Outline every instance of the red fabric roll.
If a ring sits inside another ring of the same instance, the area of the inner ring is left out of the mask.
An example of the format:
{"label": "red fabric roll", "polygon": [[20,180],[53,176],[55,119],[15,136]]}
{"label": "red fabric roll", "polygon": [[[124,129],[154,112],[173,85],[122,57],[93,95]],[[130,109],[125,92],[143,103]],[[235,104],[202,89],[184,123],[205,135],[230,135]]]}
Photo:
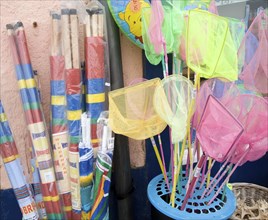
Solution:
{"label": "red fabric roll", "polygon": [[69,151],[74,152],[78,152],[78,144],[70,143],[69,146]]}
{"label": "red fabric roll", "polygon": [[81,86],[82,88],[81,82],[82,84],[81,78],[80,69],[68,69],[70,70],[66,70],[66,93],[69,95],[76,94],[80,94],[81,92]]}
{"label": "red fabric roll", "polygon": [[21,28],[23,27],[19,27],[15,32],[17,40],[17,45],[20,57],[21,63],[22,64],[29,64],[31,63],[28,49],[27,42],[25,34],[25,31]]}
{"label": "red fabric roll", "polygon": [[[72,206],[71,199],[71,193],[65,193],[67,194],[63,194],[61,195],[64,207],[70,207]],[[67,220],[71,220],[72,218],[72,210],[68,211],[65,211],[66,216]]]}
{"label": "red fabric roll", "polygon": [[0,145],[0,153],[3,159],[8,158],[12,156],[14,156],[18,155],[18,152],[16,146],[14,142],[6,142]]}
{"label": "red fabric roll", "polygon": [[86,65],[85,63],[86,73],[86,77],[87,79],[98,78],[104,78],[105,76],[104,57],[104,47],[105,47],[103,38],[101,37],[86,37],[85,40],[85,57]]}
{"label": "red fabric roll", "polygon": [[15,46],[14,40],[15,40],[13,35],[12,35],[8,37],[9,41],[9,44],[11,48],[13,60],[15,65],[20,65],[18,54],[16,44]]}
{"label": "red fabric roll", "polygon": [[99,146],[99,142],[95,143],[94,140],[97,140],[98,139],[97,134],[97,124],[91,124],[91,138],[93,141],[92,146],[94,147],[92,148],[95,148]]}
{"label": "red fabric roll", "polygon": [[54,134],[64,132],[68,130],[67,127],[67,125],[56,125],[58,126],[53,126],[52,129],[52,133]]}
{"label": "red fabric roll", "polygon": [[65,80],[64,73],[65,73],[65,69],[64,56],[50,56],[50,66],[51,80]]}
{"label": "red fabric roll", "polygon": [[33,109],[35,110],[30,110],[31,112],[31,114],[33,118],[34,123],[43,122],[43,119],[41,109]]}
{"label": "red fabric roll", "polygon": [[76,213],[72,212],[72,220],[81,220],[81,214]]}

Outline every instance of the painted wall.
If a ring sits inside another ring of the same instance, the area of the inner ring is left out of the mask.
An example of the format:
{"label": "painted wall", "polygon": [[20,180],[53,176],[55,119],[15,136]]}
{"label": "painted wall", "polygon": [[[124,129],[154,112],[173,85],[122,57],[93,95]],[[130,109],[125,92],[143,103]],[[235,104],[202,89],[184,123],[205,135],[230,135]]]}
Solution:
{"label": "painted wall", "polygon": [[[1,30],[0,38],[1,42],[0,93],[0,98],[2,101],[16,142],[22,161],[25,173],[30,181],[30,177],[29,152],[30,142],[27,136],[28,132],[22,108],[12,59],[5,28],[6,24],[14,22],[19,20],[23,22],[26,31],[27,41],[33,67],[33,69],[38,71],[40,83],[40,87],[42,96],[42,102],[45,118],[48,125],[49,121],[50,92],[49,63],[50,25],[50,19],[49,12],[60,9],[61,1],[30,1],[22,0],[18,1],[2,0],[0,2]],[[121,34],[121,41],[123,64],[123,68],[125,85],[129,84],[133,79],[142,77],[142,59],[141,50],[128,40]],[[130,140],[131,145],[130,149],[131,157],[131,163],[132,167],[139,167],[144,165],[145,160],[144,143]],[[0,158],[0,167],[1,189],[10,188],[9,182],[4,169],[2,160]],[[83,43],[81,39],[81,54],[83,54]],[[32,26],[35,21],[37,23],[37,27]],[[86,4],[89,1],[85,0]]]}

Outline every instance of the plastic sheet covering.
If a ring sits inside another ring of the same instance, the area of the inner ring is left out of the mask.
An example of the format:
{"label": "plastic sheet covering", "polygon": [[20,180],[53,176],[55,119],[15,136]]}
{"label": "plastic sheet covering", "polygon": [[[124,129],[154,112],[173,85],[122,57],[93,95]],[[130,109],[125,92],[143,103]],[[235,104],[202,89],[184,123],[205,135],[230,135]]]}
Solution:
{"label": "plastic sheet covering", "polygon": [[35,220],[40,219],[36,208],[37,207],[33,198],[32,190],[30,189],[30,185],[27,183],[21,163],[17,148],[11,131],[8,123],[7,118],[2,105],[1,100],[0,101],[0,154],[3,160],[4,164],[6,170],[15,195],[20,208],[22,213],[23,219],[28,219]]}
{"label": "plastic sheet covering", "polygon": [[47,134],[44,117],[42,111],[39,96],[34,78],[33,72],[28,49],[26,37],[23,25],[21,22],[17,22],[13,27],[8,27],[8,31],[9,39],[16,71],[19,88],[21,91],[21,96],[27,123],[37,160],[41,182],[41,186],[44,203],[48,219],[49,218],[59,219],[63,218],[60,201],[56,184],[55,173],[50,148],[51,150],[50,141]]}
{"label": "plastic sheet covering", "polygon": [[244,65],[243,70],[239,76],[239,78],[243,80],[246,88],[257,92],[264,93],[268,93],[268,49],[267,51],[268,45],[268,17],[263,10],[253,21],[247,32],[239,49],[238,55],[240,60],[244,61]]}
{"label": "plastic sheet covering", "polygon": [[197,137],[205,154],[211,158],[212,158],[219,162],[223,162],[229,155],[235,145],[235,142],[242,133],[244,129],[243,127],[235,117],[214,97],[210,95],[207,100],[205,108],[201,118],[201,120],[197,129]]}
{"label": "plastic sheet covering", "polygon": [[139,140],[143,140],[158,134],[162,132],[166,126],[166,124],[156,112],[153,106],[153,98],[155,91],[156,87],[160,85],[161,81],[158,77],[154,79],[150,80],[136,84],[135,85],[112,91],[109,94],[109,124],[112,129],[115,133],[122,134],[131,138]]}
{"label": "plastic sheet covering", "polygon": [[223,77],[232,81],[237,80],[238,76],[238,72],[237,45],[234,39],[234,32],[229,27],[229,23],[228,19],[210,13],[205,11],[197,10],[191,10],[188,14],[188,19],[182,39],[185,39],[185,44],[182,43],[181,53],[183,54],[183,47],[186,47],[186,57],[187,65],[194,71],[200,75],[200,77],[208,78],[217,77]]}
{"label": "plastic sheet covering", "polygon": [[51,99],[51,127],[52,131],[53,157],[57,183],[66,219],[72,219],[71,189],[70,185],[69,160],[69,150],[68,139],[69,137],[68,132],[66,110],[67,112],[66,103],[66,93],[64,57],[62,54],[61,40],[61,28],[60,23],[61,19],[60,14],[52,13],[51,18],[51,36],[50,77]]}
{"label": "plastic sheet covering", "polygon": [[110,90],[110,76],[109,67],[108,44],[108,40],[106,24],[106,16],[105,11],[103,7],[100,3],[96,1],[92,1],[88,6],[87,11],[85,22],[86,37],[85,38],[85,60],[86,82],[86,110],[89,115],[90,113],[91,121],[91,141],[94,148],[98,147],[100,141],[97,136],[97,121],[99,117],[101,112],[108,109],[107,95]]}
{"label": "plastic sheet covering", "polygon": [[191,101],[194,97],[195,93],[194,91],[194,87],[191,81],[184,77],[180,75],[173,75],[169,76],[162,80],[161,84],[157,86],[154,96],[154,108],[158,115],[171,127],[172,131],[172,142],[177,143],[183,139],[186,135],[187,121]]}
{"label": "plastic sheet covering", "polygon": [[249,145],[249,151],[241,162],[240,165],[241,165],[248,161],[254,161],[260,158],[265,155],[268,150],[268,135],[267,131],[268,123],[268,102],[264,98],[253,95],[247,94],[242,94],[230,100],[225,105],[229,110],[240,122],[244,126],[244,131],[237,144],[235,153],[231,160],[234,164],[239,160]]}
{"label": "plastic sheet covering", "polygon": [[81,203],[80,190],[79,167],[79,148],[78,150],[81,122],[80,120],[82,112],[81,108],[82,92],[82,80],[80,68],[80,60],[78,39],[79,37],[78,24],[79,26],[77,10],[73,8],[65,8],[61,10],[62,30],[62,39],[63,51],[65,62],[65,66],[67,109],[67,114],[69,137],[69,155],[70,177],[71,192],[72,206],[72,219],[81,219]]}

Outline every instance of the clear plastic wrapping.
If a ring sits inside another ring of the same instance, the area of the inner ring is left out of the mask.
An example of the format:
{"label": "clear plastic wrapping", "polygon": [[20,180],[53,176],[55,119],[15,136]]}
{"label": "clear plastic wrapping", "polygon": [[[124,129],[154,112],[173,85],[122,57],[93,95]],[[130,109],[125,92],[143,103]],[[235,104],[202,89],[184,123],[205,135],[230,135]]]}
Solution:
{"label": "clear plastic wrapping", "polygon": [[78,147],[80,138],[81,116],[82,112],[81,106],[82,94],[82,80],[80,67],[79,42],[79,25],[78,12],[76,8],[72,7],[73,8],[65,8],[61,9],[62,42],[65,65],[66,94],[67,112],[67,116],[69,136],[69,158],[70,180],[71,189],[72,205],[72,219],[80,219],[81,213],[80,181],[79,180],[79,151]]}
{"label": "clear plastic wrapping", "polygon": [[59,200],[52,158],[50,150],[51,148],[42,111],[37,89],[30,60],[24,28],[22,22],[18,22],[14,25],[7,25],[9,41],[14,61],[18,83],[26,119],[37,161],[41,180],[41,186],[46,212],[48,218],[63,218],[61,210],[61,205]]}
{"label": "clear plastic wrapping", "polygon": [[52,134],[53,154],[53,158],[57,183],[62,204],[63,204],[65,216],[66,219],[72,219],[71,206],[71,193],[70,180],[69,165],[68,158],[69,160],[68,143],[68,131],[66,113],[66,96],[65,73],[65,69],[64,56],[62,55],[61,36],[61,16],[58,14],[53,12],[51,15],[51,42],[50,65],[50,76],[51,98],[51,128]]}
{"label": "clear plastic wrapping", "polygon": [[101,112],[108,109],[108,100],[107,95],[110,90],[110,80],[108,48],[108,43],[106,21],[106,17],[104,7],[97,1],[91,1],[86,10],[87,13],[84,20],[85,24],[85,59],[86,81],[86,112],[90,115],[91,119],[91,130],[92,146],[97,148],[99,144],[99,140],[97,136],[97,121],[99,117]]}
{"label": "clear plastic wrapping", "polygon": [[22,213],[23,219],[28,219],[35,220],[39,219],[39,217],[36,204],[33,198],[32,191],[29,184],[27,183],[21,163],[17,148],[11,131],[7,119],[4,109],[0,99],[0,154],[3,160],[5,168],[7,173],[15,195],[20,208]]}

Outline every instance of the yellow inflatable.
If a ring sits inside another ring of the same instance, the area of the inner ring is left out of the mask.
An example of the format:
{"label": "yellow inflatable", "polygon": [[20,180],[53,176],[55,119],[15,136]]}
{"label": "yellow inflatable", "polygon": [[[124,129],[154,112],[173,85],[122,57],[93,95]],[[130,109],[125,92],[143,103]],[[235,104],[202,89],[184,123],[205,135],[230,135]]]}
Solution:
{"label": "yellow inflatable", "polygon": [[112,14],[117,24],[123,33],[133,42],[140,47],[143,48],[142,32],[141,29],[142,25],[141,18],[142,8],[146,7],[150,7],[150,4],[148,0],[120,0],[122,1],[114,0],[108,0],[109,7]]}

